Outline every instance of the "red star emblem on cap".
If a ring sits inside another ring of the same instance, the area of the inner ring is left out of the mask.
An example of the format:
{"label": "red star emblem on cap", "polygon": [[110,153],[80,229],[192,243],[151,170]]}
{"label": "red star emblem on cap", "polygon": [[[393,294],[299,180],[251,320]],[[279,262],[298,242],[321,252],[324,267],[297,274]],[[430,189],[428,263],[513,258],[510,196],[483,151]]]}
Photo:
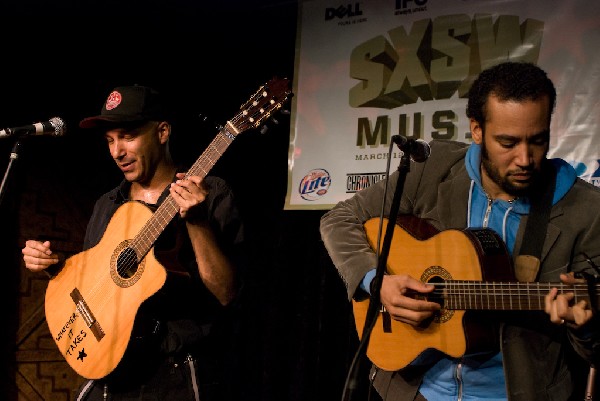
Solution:
{"label": "red star emblem on cap", "polygon": [[111,110],[115,108],[121,103],[122,99],[122,98],[121,94],[117,91],[112,91],[114,92],[110,93],[106,101],[106,110]]}

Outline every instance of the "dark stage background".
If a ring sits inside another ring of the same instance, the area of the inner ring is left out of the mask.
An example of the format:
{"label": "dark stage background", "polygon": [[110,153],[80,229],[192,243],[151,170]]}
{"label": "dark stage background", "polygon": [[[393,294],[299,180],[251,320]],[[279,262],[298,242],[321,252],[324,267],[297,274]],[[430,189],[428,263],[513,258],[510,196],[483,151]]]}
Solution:
{"label": "dark stage background", "polygon": [[[102,141],[77,128],[79,119],[99,112],[103,100],[113,87],[136,83],[155,87],[171,97],[178,111],[173,142],[175,156],[187,162],[195,160],[217,132],[214,126],[234,116],[239,108],[261,85],[274,76],[293,79],[297,7],[296,1],[256,0],[187,1],[183,0],[128,1],[58,1],[50,2],[19,0],[2,3],[0,102],[0,128],[25,125],[59,116],[67,122],[67,135],[57,138],[46,136],[24,138],[18,142],[13,138],[0,138],[0,168],[6,180],[0,203],[3,311],[2,400],[71,400],[73,387],[81,382],[61,358],[45,326],[43,297],[47,280],[43,274],[31,274],[22,266],[20,250],[28,238],[51,239],[57,249],[68,255],[80,252],[85,226],[95,199],[122,179],[109,157]],[[264,135],[255,130],[239,135],[212,171],[228,180],[235,191],[246,220],[255,261],[244,312],[237,356],[241,367],[233,373],[241,400],[339,400],[356,341],[349,304],[345,300],[345,291],[321,243],[317,225],[323,211],[283,211],[287,180],[287,155],[290,136],[289,116],[280,114]]]}

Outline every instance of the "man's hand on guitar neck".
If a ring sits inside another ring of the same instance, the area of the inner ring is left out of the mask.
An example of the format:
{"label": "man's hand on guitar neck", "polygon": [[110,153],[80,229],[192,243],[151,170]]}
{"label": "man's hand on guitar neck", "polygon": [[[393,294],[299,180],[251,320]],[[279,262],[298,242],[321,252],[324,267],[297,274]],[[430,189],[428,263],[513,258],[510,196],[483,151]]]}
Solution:
{"label": "man's hand on guitar neck", "polygon": [[[575,327],[579,327],[587,323],[592,317],[593,313],[587,300],[581,300],[573,305],[574,292],[567,292],[559,294],[558,288],[552,288],[545,298],[545,311],[550,317],[551,322],[558,324],[563,324],[567,323],[571,326]],[[568,274],[561,274],[561,281],[565,284],[573,285],[585,283],[585,280],[576,278],[572,272]]]}
{"label": "man's hand on guitar neck", "polygon": [[170,193],[173,198],[179,206],[179,212],[182,218],[188,221],[203,222],[206,220],[206,208],[201,205],[208,195],[208,191],[201,177],[197,176],[192,176],[185,178],[185,173],[177,173],[178,180],[171,184]]}
{"label": "man's hand on guitar neck", "polygon": [[402,274],[398,275],[384,275],[380,295],[381,303],[393,319],[409,324],[413,326],[418,326],[426,320],[430,318],[434,313],[440,310],[441,306],[437,303],[426,300],[426,295],[434,290],[434,286],[415,279],[408,275]]}
{"label": "man's hand on guitar neck", "polygon": [[26,268],[33,272],[36,272],[44,270],[53,265],[58,263],[60,260],[59,256],[50,249],[50,241],[43,242],[34,240],[26,240],[25,246],[22,250],[23,258]]}

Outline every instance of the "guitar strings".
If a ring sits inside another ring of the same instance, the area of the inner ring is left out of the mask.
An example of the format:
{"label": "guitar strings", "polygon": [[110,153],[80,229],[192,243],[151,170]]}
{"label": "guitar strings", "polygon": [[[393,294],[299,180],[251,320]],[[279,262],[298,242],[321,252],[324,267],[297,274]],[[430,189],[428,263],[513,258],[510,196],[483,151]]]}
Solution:
{"label": "guitar strings", "polygon": [[[160,234],[173,217],[177,212],[177,206],[170,194],[156,211],[153,216],[142,228],[139,234],[130,241],[128,247],[134,250],[128,254],[121,260],[117,260],[122,264],[117,263],[117,272],[120,277],[125,276],[129,270],[137,266],[145,256]],[[198,160],[186,174],[186,176],[202,173],[205,177],[208,173],[201,162],[207,160],[212,167],[232,142],[235,135],[231,137],[225,135],[225,129],[221,129],[217,134],[212,142],[202,154]],[[236,122],[241,121],[245,114],[250,115],[255,121],[259,121],[262,114],[262,118],[269,114],[264,112],[269,107],[262,107],[255,98],[261,97],[266,98],[268,94],[263,86],[257,92],[246,104],[253,106],[235,115],[231,121]],[[103,287],[102,280],[99,280],[100,286],[92,289],[90,297],[94,299],[99,290]],[[272,98],[269,103],[272,109],[280,107],[282,102],[277,103]],[[159,221],[160,225],[153,224],[155,221]],[[250,112],[254,109],[256,109],[255,113]]]}
{"label": "guitar strings", "polygon": [[[162,231],[177,212],[177,205],[170,194],[145,224],[137,235],[127,243],[112,262],[116,264],[115,268],[117,275],[125,281],[134,280],[133,286],[142,276],[135,271]],[[113,278],[109,273],[108,277],[101,272],[91,280],[95,283],[87,294],[83,295],[83,300],[89,309],[91,304],[95,308],[89,311],[91,315],[97,317],[102,315],[106,308],[115,296],[120,285],[115,286]],[[212,162],[218,158],[214,155],[222,155],[226,147],[233,141],[221,133],[216,136],[214,141],[200,157],[199,161],[208,160]],[[82,315],[76,304],[73,311]],[[195,165],[202,166],[198,161]],[[203,167],[196,167],[203,171]],[[130,249],[131,252],[122,253]],[[103,322],[99,322],[101,327]],[[131,276],[127,277],[130,272]]]}
{"label": "guitar strings", "polygon": [[[579,284],[569,285],[562,283],[521,283],[499,282],[459,281],[449,281],[442,283],[430,283],[436,287],[429,297],[433,300],[440,300],[449,309],[476,309],[477,305],[480,309],[512,309],[539,310],[544,309],[544,298],[549,290],[554,287],[558,288],[560,293],[567,293],[572,292],[574,296],[573,302],[576,303],[580,300],[590,300],[589,288],[587,284]],[[597,295],[600,288],[600,284],[595,284]]]}

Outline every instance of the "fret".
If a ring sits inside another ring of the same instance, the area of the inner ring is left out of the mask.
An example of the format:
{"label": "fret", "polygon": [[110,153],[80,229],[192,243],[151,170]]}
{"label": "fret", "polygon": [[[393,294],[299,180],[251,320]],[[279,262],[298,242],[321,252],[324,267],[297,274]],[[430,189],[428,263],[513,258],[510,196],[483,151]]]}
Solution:
{"label": "fret", "polygon": [[[552,288],[557,288],[560,294],[572,292],[574,296],[573,302],[588,301],[593,309],[600,303],[600,284],[594,283],[590,289],[587,283],[569,285],[562,283],[518,282],[515,277],[511,257],[499,236],[490,229],[451,229],[441,232],[428,225],[426,221],[414,216],[402,215],[397,219],[389,254],[387,274],[406,274],[433,285],[434,289],[424,297],[441,305],[441,310],[424,325],[417,327],[386,317],[381,312],[372,326],[367,355],[373,363],[384,370],[395,371],[404,368],[426,349],[436,349],[452,357],[460,357],[469,351],[496,350],[495,341],[488,341],[491,337],[482,334],[482,330],[495,329],[488,326],[489,322],[478,313],[469,313],[469,310],[489,311],[544,311],[545,297]],[[356,327],[359,334],[365,330],[371,298],[352,300]],[[364,226],[370,246],[375,250],[381,221],[374,217],[366,222]],[[424,294],[417,294],[420,299]]]}
{"label": "fret", "polygon": [[[277,103],[271,99],[266,102],[264,98],[270,95],[266,90],[258,90],[251,99],[242,106],[242,110],[221,129],[199,158],[195,162],[186,174],[186,177],[193,175],[205,177],[241,131],[257,126],[275,110],[279,109],[290,93],[284,91],[282,100]],[[141,260],[147,253],[165,228],[178,212],[178,206],[170,194],[143,227],[137,236],[132,240],[133,246],[137,249],[136,253]],[[276,85],[272,85],[274,89],[283,90]],[[247,118],[252,111],[254,117]],[[259,108],[255,113],[252,108]],[[284,83],[287,87],[287,79]]]}
{"label": "fret", "polygon": [[[560,283],[487,282],[475,281],[450,280],[440,283],[433,283],[436,287],[432,294],[431,298],[440,301],[445,308],[452,310],[467,310],[471,309],[484,310],[544,310],[544,298],[551,288],[557,287],[560,294],[572,292],[574,296],[574,303],[584,300],[589,300],[588,288],[587,284],[577,284],[570,286]],[[600,285],[596,284],[595,289],[596,294],[600,293]]]}

